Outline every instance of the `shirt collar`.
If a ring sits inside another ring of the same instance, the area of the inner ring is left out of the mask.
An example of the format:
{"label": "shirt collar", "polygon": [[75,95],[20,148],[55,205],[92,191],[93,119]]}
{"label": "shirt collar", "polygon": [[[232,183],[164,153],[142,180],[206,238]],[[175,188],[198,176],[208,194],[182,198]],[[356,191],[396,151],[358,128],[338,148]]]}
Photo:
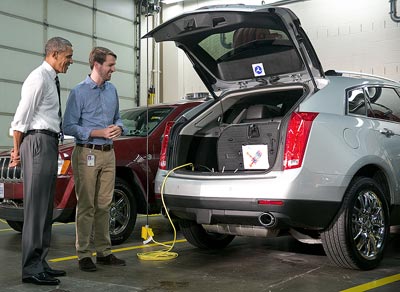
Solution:
{"label": "shirt collar", "polygon": [[90,74],[89,76],[88,74],[85,80],[85,84],[86,82],[90,87],[92,89],[100,88],[101,89],[105,89],[107,85],[107,82],[105,82],[101,85],[100,86],[96,83],[90,78]]}
{"label": "shirt collar", "polygon": [[50,75],[51,79],[55,79],[57,75],[56,71],[54,69],[50,64],[45,61],[44,60],[42,65],[43,67],[46,71]]}

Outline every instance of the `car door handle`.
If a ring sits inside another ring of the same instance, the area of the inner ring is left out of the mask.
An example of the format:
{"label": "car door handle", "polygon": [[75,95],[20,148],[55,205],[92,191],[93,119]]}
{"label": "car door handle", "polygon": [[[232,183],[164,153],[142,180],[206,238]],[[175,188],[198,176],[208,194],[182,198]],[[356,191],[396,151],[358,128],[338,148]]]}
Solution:
{"label": "car door handle", "polygon": [[389,137],[394,135],[394,132],[392,130],[385,128],[384,128],[380,130],[380,133],[385,135],[385,136]]}

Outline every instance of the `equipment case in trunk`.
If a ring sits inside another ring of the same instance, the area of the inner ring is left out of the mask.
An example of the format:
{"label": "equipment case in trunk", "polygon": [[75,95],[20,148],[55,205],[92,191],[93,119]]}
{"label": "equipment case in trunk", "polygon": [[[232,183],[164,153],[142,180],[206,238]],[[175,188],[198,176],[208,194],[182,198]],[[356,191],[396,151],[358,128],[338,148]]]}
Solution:
{"label": "equipment case in trunk", "polygon": [[[258,123],[248,123],[231,125],[225,128],[218,139],[217,146],[218,167],[219,171],[228,171],[249,170],[245,167],[244,160],[243,147],[241,146],[254,145],[267,145],[268,149],[268,153],[262,153],[258,151],[256,157],[252,157],[253,160],[263,155],[264,159],[268,158],[269,166],[273,165],[276,157],[278,142],[278,132],[279,122],[260,122]],[[265,149],[265,146],[260,146],[260,149]]]}

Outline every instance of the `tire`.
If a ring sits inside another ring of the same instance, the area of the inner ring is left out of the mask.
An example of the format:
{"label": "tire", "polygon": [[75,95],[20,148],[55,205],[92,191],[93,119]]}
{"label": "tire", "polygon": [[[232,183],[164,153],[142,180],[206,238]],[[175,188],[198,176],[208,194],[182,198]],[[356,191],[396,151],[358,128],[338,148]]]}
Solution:
{"label": "tire", "polygon": [[377,267],[382,259],[385,247],[388,241],[389,229],[390,229],[388,204],[382,190],[374,179],[363,177],[354,179],[345,194],[342,206],[338,214],[327,230],[321,234],[322,243],[325,251],[330,260],[338,266],[345,268],[353,269],[368,270]]}
{"label": "tire", "polygon": [[230,235],[214,233],[207,232],[201,225],[193,221],[187,220],[180,220],[179,224],[181,231],[188,242],[197,247],[203,249],[221,249],[226,247],[234,239],[235,235]]}
{"label": "tire", "polygon": [[8,220],[6,221],[10,227],[14,230],[18,232],[22,232],[23,226],[23,221],[14,221]]}
{"label": "tire", "polygon": [[109,228],[112,245],[117,245],[123,243],[131,234],[134,228],[136,222],[137,216],[137,204],[132,190],[128,183],[121,179],[116,178],[115,187],[114,191],[113,198],[110,209],[110,226]]}

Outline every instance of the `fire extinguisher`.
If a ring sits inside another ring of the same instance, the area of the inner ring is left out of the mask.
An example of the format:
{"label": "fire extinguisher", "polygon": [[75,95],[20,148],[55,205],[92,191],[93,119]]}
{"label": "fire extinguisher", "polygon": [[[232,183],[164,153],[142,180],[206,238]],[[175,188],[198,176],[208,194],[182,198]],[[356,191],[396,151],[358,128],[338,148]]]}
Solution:
{"label": "fire extinguisher", "polygon": [[152,84],[148,90],[148,96],[147,101],[148,105],[150,105],[154,104],[155,92],[155,88]]}

